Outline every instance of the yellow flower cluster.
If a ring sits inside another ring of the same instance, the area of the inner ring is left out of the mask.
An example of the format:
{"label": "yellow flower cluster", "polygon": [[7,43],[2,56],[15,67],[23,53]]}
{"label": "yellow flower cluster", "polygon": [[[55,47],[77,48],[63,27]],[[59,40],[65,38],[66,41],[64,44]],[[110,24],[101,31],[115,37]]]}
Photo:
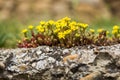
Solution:
{"label": "yellow flower cluster", "polygon": [[43,28],[40,24],[39,26],[36,26],[36,28],[38,31],[39,32],[44,32],[44,26]]}
{"label": "yellow flower cluster", "polygon": [[120,27],[116,25],[114,26],[113,27],[112,34],[115,34],[113,35],[118,34],[119,28]]}
{"label": "yellow flower cluster", "polygon": [[[71,19],[67,17],[64,18],[55,22],[55,26],[54,33],[57,34],[58,38],[61,39],[65,39],[66,35],[72,36],[79,37],[80,36],[80,32],[81,28],[84,29],[86,29],[88,26],[88,24],[80,23],[74,22],[76,21],[71,21]],[[82,33],[82,32],[81,31],[81,33]],[[72,34],[73,34],[74,35],[72,35]],[[62,37],[61,38],[61,36],[62,36]]]}
{"label": "yellow flower cluster", "polygon": [[[110,34],[108,33],[110,32],[104,29],[101,28],[96,30],[98,31],[96,32],[100,33],[104,31],[106,31],[106,35]],[[93,34],[95,33],[95,30],[93,29],[89,29],[89,32]]]}
{"label": "yellow flower cluster", "polygon": [[116,37],[120,37],[120,27],[116,25],[114,26],[113,27],[112,34]]}
{"label": "yellow flower cluster", "polygon": [[[40,21],[40,24],[35,27],[36,30],[41,33],[47,33],[48,30],[49,34],[50,35],[54,35],[52,34],[56,35],[59,39],[65,39],[67,35],[72,36],[79,37],[80,35],[80,33],[83,33],[79,31],[81,30],[85,30],[88,26],[88,24],[80,23],[79,23],[75,21],[71,21],[71,18],[67,17],[64,18],[57,21],[50,20],[46,22],[47,21]],[[33,30],[34,28],[34,26],[30,25],[28,27],[29,30]],[[25,30],[21,31],[24,33],[28,31],[26,28]]]}
{"label": "yellow flower cluster", "polygon": [[61,39],[65,39],[65,34],[63,32],[59,32],[58,34],[58,38]]}
{"label": "yellow flower cluster", "polygon": [[[85,30],[88,26],[88,24],[80,23],[79,23],[75,21],[71,21],[71,18],[67,17],[64,18],[56,21],[51,20],[47,21],[40,21],[40,24],[35,27],[33,25],[29,25],[28,28],[28,29],[26,29],[22,30],[22,33],[27,33],[28,31],[29,30],[34,30],[34,27],[37,31],[38,32],[43,33],[47,33],[48,35],[47,30],[49,33],[49,35],[54,35],[52,34],[56,35],[59,39],[65,39],[67,35],[71,36],[78,37],[85,32],[81,30]],[[120,35],[120,27],[116,25],[114,26],[113,27],[112,34],[115,35]],[[94,33],[95,33],[95,30],[93,29],[89,29],[89,32]],[[98,29],[97,32],[100,33],[105,30],[103,29]],[[110,33],[108,32],[110,31],[106,31],[106,34]]]}
{"label": "yellow flower cluster", "polygon": [[[34,40],[34,45],[38,46],[40,42],[41,46],[42,44],[51,45],[52,45],[51,41],[55,44],[52,44],[55,45],[68,46],[68,47],[81,44],[97,43],[100,42],[101,45],[101,42],[100,41],[105,42],[101,40],[106,40],[110,37],[106,36],[109,34],[109,31],[106,30],[101,28],[96,30],[96,31],[93,29],[88,29],[87,31],[87,29],[89,25],[84,23],[80,23],[75,21],[72,21],[71,18],[67,17],[64,18],[56,21],[51,20],[47,21],[40,21],[40,22],[37,26],[29,25],[27,29],[22,30],[22,32],[27,40],[33,41],[32,42],[32,45]],[[111,38],[115,39],[116,37],[116,40],[120,40],[120,27],[116,25],[114,25],[112,31],[113,37],[110,38],[113,39]],[[36,40],[32,39],[35,37]],[[96,35],[95,33],[97,32],[98,34]],[[29,45],[26,46],[31,46],[31,44]],[[31,35],[28,34],[31,33]],[[40,41],[43,40],[45,41]],[[36,43],[39,42],[38,44]]]}

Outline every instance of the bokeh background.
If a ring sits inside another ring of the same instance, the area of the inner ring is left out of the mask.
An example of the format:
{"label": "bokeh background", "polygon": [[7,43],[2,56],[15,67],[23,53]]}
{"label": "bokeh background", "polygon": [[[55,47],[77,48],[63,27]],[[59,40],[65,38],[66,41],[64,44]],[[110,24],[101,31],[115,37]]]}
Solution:
{"label": "bokeh background", "polygon": [[21,30],[25,28],[29,25],[31,24],[34,25],[38,24],[40,20],[48,20],[52,19],[55,20],[60,19],[66,16],[70,17],[74,20],[81,22],[88,23],[90,26],[90,28],[96,28],[94,29],[100,28],[104,28],[109,30],[110,32],[110,27],[112,28],[113,25],[120,25],[120,9],[119,4],[120,6],[120,0],[0,0],[0,48],[15,48],[16,46],[17,40],[21,39],[22,35],[23,36],[20,32]]}

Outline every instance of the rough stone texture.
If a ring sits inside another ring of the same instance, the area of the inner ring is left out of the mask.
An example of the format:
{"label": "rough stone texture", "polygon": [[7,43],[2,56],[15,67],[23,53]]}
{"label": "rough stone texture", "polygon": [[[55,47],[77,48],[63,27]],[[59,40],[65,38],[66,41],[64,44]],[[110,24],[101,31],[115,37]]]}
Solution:
{"label": "rough stone texture", "polygon": [[[30,48],[28,49],[24,48],[18,49],[20,48],[14,49],[6,49],[8,50],[1,49],[0,52],[0,80],[43,80],[119,80],[120,78],[120,44],[116,45],[110,46],[99,46],[101,47],[93,46],[80,46],[67,49],[68,48],[52,47],[46,46],[42,46],[35,48]],[[74,55],[78,55],[77,57]],[[72,56],[74,57],[69,57]],[[66,59],[65,61],[63,60]]]}
{"label": "rough stone texture", "polygon": [[106,18],[109,19],[110,17],[110,13],[107,8],[103,1],[104,0],[73,0],[75,1],[71,0],[0,0],[0,20],[2,20],[15,17],[19,19],[25,20],[28,19],[36,19],[40,20],[41,19],[57,19],[67,16],[75,17],[75,18],[79,17],[78,19],[88,22],[86,21],[90,21],[96,19],[96,18],[99,19],[102,17],[102,18]]}

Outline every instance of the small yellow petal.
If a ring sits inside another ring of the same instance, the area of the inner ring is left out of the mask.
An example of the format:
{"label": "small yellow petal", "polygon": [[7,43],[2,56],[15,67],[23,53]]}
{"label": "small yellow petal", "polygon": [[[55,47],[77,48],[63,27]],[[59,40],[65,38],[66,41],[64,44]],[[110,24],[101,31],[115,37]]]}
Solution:
{"label": "small yellow petal", "polygon": [[77,33],[76,32],[75,36],[78,37],[81,35]]}
{"label": "small yellow petal", "polygon": [[118,32],[117,28],[116,30],[115,28],[113,31],[112,29],[112,34],[117,34]]}
{"label": "small yellow petal", "polygon": [[35,27],[31,25],[30,25],[27,27],[31,30]]}
{"label": "small yellow petal", "polygon": [[102,29],[98,29],[97,32],[100,33],[104,30]]}
{"label": "small yellow petal", "polygon": [[40,24],[43,25],[47,22],[44,21],[40,21]]}
{"label": "small yellow petal", "polygon": [[23,32],[21,33],[25,33],[29,30],[25,29],[21,31]]}
{"label": "small yellow petal", "polygon": [[114,27],[113,25],[113,29],[117,29],[118,31],[119,27],[120,26],[115,25]]}
{"label": "small yellow petal", "polygon": [[93,33],[96,31],[94,29],[90,29],[90,32]]}
{"label": "small yellow petal", "polygon": [[106,31],[106,34],[109,34],[109,31]]}

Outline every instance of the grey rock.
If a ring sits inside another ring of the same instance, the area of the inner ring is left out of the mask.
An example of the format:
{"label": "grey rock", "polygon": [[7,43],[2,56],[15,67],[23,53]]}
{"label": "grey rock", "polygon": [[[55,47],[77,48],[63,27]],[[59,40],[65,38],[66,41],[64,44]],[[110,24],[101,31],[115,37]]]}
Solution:
{"label": "grey rock", "polygon": [[[4,80],[4,79],[23,80],[33,79],[42,80],[78,80],[92,73],[96,72],[105,73],[101,75],[102,80],[106,80],[107,79],[109,80],[108,77],[112,77],[114,79],[118,79],[119,80],[120,74],[119,63],[120,65],[120,55],[119,57],[120,51],[120,44],[116,44],[118,45],[108,46],[103,46],[97,47],[97,49],[95,47],[91,48],[88,48],[88,46],[84,47],[83,45],[83,47],[77,46],[79,47],[66,48],[54,47],[44,46],[40,46],[36,48],[27,48],[29,49],[22,48],[12,49],[0,50],[0,80],[1,78]],[[62,59],[68,55],[72,55],[74,54],[78,54],[78,57],[75,59],[68,59],[66,62]],[[96,55],[96,50],[97,50],[98,48],[98,51]]]}

